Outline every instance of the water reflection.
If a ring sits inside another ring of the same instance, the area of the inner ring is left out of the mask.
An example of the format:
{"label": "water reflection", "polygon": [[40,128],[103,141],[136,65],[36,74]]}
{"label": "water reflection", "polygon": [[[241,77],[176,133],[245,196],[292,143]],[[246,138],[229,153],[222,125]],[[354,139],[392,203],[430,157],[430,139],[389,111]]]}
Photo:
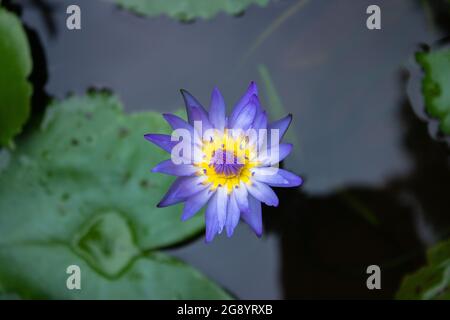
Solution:
{"label": "water reflection", "polygon": [[[445,145],[432,140],[428,133],[426,124],[417,119],[408,103],[404,103],[401,108],[401,120],[407,129],[404,141],[406,148],[414,160],[414,170],[410,176],[393,180],[382,188],[354,187],[347,188],[329,196],[321,197],[311,196],[291,190],[279,192],[282,198],[279,210],[266,210],[265,220],[267,228],[280,235],[282,263],[281,269],[284,298],[389,298],[393,297],[403,276],[407,273],[415,270],[424,263],[424,249],[438,240],[446,238],[450,233],[450,218],[448,212],[446,195],[450,189],[450,172],[448,162],[448,150]],[[367,277],[365,270],[370,264],[377,264],[382,268],[382,291],[368,291],[365,285]],[[367,219],[367,212],[376,219]]]}

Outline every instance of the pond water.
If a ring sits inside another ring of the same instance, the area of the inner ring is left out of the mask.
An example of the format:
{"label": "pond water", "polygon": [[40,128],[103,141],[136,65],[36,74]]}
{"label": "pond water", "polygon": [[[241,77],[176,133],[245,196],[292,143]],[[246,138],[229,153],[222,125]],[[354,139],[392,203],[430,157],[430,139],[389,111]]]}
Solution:
{"label": "pond water", "polygon": [[[105,87],[114,91],[124,103],[127,111],[152,110],[162,111],[175,110],[183,105],[178,89],[185,88],[206,104],[213,86],[219,87],[230,107],[237,100],[252,79],[258,82],[267,109],[259,66],[264,65],[268,70],[286,111],[294,115],[291,137],[295,140],[296,153],[284,165],[305,177],[306,182],[300,190],[279,190],[281,205],[276,209],[264,208],[265,234],[258,240],[245,225],[240,225],[233,238],[219,237],[211,244],[205,245],[202,238],[168,250],[197,268],[223,286],[238,298],[250,299],[279,298],[388,298],[393,296],[403,275],[424,264],[424,249],[449,233],[448,196],[450,172],[447,146],[432,139],[425,123],[416,116],[409,104],[405,89],[407,81],[405,69],[421,43],[434,43],[449,32],[433,23],[429,10],[416,0],[377,0],[382,10],[382,30],[366,29],[366,9],[373,1],[359,0],[307,1],[301,6],[294,0],[274,1],[267,8],[252,7],[239,17],[222,14],[211,20],[182,24],[166,17],[142,18],[118,9],[108,1],[77,0],[47,1],[18,1],[26,26],[38,35],[33,51],[42,50],[42,63],[47,70],[44,89],[48,95],[62,98],[70,92],[83,93],[90,87]],[[82,11],[82,31],[70,31],[65,28],[65,10],[69,4],[78,4]],[[383,291],[369,291],[366,287],[366,266],[381,265]],[[292,14],[262,42],[257,40],[286,11]]]}

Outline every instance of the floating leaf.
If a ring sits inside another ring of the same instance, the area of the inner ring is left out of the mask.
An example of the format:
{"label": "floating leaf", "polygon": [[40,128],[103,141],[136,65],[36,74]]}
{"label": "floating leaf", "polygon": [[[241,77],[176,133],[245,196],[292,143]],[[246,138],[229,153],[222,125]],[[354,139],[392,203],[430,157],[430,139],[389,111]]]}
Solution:
{"label": "floating leaf", "polygon": [[450,239],[440,243],[429,249],[427,255],[428,264],[414,273],[405,277],[397,294],[397,299],[450,299]]}
{"label": "floating leaf", "polygon": [[445,48],[447,49],[436,50],[428,52],[420,52],[416,54],[416,60],[424,70],[425,74],[422,83],[422,91],[424,98],[426,110],[431,117],[438,118],[440,122],[440,130],[445,134],[450,135],[450,48]]}
{"label": "floating leaf", "polygon": [[[144,140],[143,135],[148,132],[166,132],[168,127],[157,113],[149,112],[125,115],[118,100],[105,92],[74,98],[49,106],[40,129],[19,143],[17,150],[9,155],[6,167],[0,173],[0,281],[8,292],[19,293],[21,297],[46,298],[216,298],[227,296],[223,291],[183,263],[151,251],[182,241],[196,234],[203,229],[203,219],[200,215],[187,222],[180,222],[180,210],[178,206],[161,209],[155,207],[172,180],[170,177],[151,173],[149,169],[166,157],[165,153]],[[82,274],[82,290],[67,290],[66,285],[66,268],[73,264],[80,266]]]}
{"label": "floating leaf", "polygon": [[0,6],[0,146],[4,146],[10,144],[12,138],[20,132],[30,113],[30,100],[32,92],[32,88],[27,79],[31,72],[32,68],[32,62],[30,50],[25,32],[20,21],[14,14],[7,11]]}
{"label": "floating leaf", "polygon": [[[193,268],[178,260],[161,253],[152,253],[144,254],[136,258],[120,276],[112,278],[105,277],[91,268],[83,259],[72,251],[67,245],[54,243],[42,244],[29,243],[10,247],[9,249],[0,248],[2,263],[0,267],[0,273],[4,277],[3,282],[5,287],[15,292],[23,299],[179,299],[223,299],[230,298],[227,294]],[[69,276],[65,269],[70,265],[76,265],[80,267],[80,290],[69,290],[65,284]]]}
{"label": "floating leaf", "polygon": [[261,6],[267,5],[270,0],[200,0],[118,0],[114,0],[120,7],[141,15],[153,17],[164,14],[181,21],[191,21],[198,18],[208,19],[223,11],[233,15],[240,14],[249,6],[253,4],[257,4]]}

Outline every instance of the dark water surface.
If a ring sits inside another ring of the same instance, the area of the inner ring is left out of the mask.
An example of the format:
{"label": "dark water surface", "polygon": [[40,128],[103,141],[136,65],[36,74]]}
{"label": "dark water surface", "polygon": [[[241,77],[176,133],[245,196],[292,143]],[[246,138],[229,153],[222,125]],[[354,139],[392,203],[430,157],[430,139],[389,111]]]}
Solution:
{"label": "dark water surface", "polygon": [[[371,31],[366,28],[366,8],[374,1],[358,0],[316,0],[308,2],[277,29],[256,50],[247,54],[257,39],[277,17],[296,5],[296,1],[275,1],[266,8],[252,7],[241,17],[220,14],[213,20],[182,24],[165,17],[143,18],[118,9],[108,1],[79,0],[59,1],[16,1],[22,8],[22,16],[28,27],[36,32],[45,55],[48,77],[45,88],[49,95],[62,98],[70,92],[82,93],[91,86],[110,88],[121,97],[128,111],[145,110],[169,111],[179,108],[183,104],[177,89],[186,88],[206,104],[213,86],[219,87],[230,106],[235,102],[252,79],[257,81],[264,97],[258,66],[263,63],[268,69],[286,110],[294,115],[295,156],[286,161],[285,166],[304,176],[307,183],[299,190],[279,190],[281,205],[276,209],[264,208],[266,234],[258,240],[245,225],[239,226],[233,238],[219,237],[211,245],[204,245],[203,238],[168,251],[196,267],[240,298],[285,298],[348,297],[387,298],[392,297],[403,275],[424,263],[424,249],[449,233],[448,196],[450,181],[448,148],[430,138],[424,123],[416,117],[407,100],[404,69],[421,43],[433,43],[447,34],[433,23],[428,10],[415,0],[377,0],[382,10],[382,30]],[[70,31],[65,28],[66,9],[69,4],[79,4],[82,12],[82,31]],[[380,265],[382,270],[382,290],[373,292],[366,289],[366,267],[372,264]],[[52,9],[45,15],[39,5]]]}

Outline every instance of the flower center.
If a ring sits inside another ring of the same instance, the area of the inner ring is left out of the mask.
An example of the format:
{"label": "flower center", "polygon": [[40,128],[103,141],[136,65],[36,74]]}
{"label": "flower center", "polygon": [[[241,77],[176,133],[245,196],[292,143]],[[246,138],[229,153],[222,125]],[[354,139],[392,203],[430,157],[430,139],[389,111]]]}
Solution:
{"label": "flower center", "polygon": [[202,152],[203,156],[201,160],[194,164],[199,168],[198,175],[204,175],[206,178],[203,184],[211,184],[211,188],[214,189],[222,186],[227,188],[230,193],[234,187],[239,187],[241,182],[248,183],[251,177],[251,168],[257,165],[257,161],[249,159],[255,158],[253,147],[245,145],[242,137],[234,137],[226,131],[222,133],[218,133],[211,139],[204,140],[202,146]]}
{"label": "flower center", "polygon": [[238,159],[234,152],[227,151],[223,149],[220,149],[213,151],[210,164],[213,166],[215,173],[219,175],[223,175],[227,177],[234,177],[239,176],[244,164],[238,163]]}

